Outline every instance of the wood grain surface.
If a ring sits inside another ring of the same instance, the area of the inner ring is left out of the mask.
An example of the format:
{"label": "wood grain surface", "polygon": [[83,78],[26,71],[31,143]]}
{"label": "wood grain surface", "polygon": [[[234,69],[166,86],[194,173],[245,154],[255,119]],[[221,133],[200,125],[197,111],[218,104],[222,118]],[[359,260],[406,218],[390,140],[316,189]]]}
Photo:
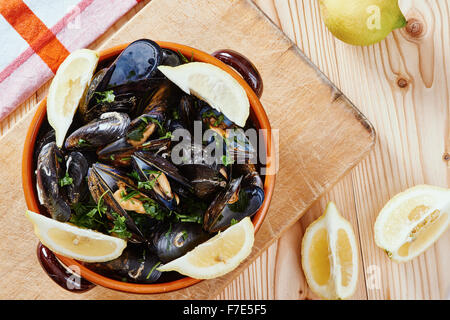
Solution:
{"label": "wood grain surface", "polygon": [[[218,299],[312,299],[317,298],[308,290],[300,265],[300,245],[304,229],[321,214],[328,199],[335,201],[343,214],[351,221],[360,244],[360,256],[361,268],[357,291],[353,299],[450,299],[450,277],[448,273],[450,240],[450,232],[446,233],[437,243],[424,254],[409,263],[399,265],[388,260],[384,253],[374,245],[372,228],[376,215],[387,200],[399,191],[419,183],[426,183],[449,187],[450,182],[449,165],[450,143],[449,119],[450,63],[450,10],[447,0],[419,1],[400,0],[400,5],[410,23],[408,28],[396,31],[380,44],[364,48],[349,46],[335,39],[327,30],[321,20],[317,0],[254,0],[260,9],[295,42],[312,61],[353,101],[375,126],[379,138],[373,152],[309,209],[306,214],[265,251],[217,296]],[[35,286],[33,281],[44,276],[40,268],[29,268],[34,262],[25,261],[0,270],[2,278],[14,268],[24,275],[8,293],[17,298],[46,298],[44,294],[26,290]],[[0,134],[5,135],[15,123],[26,115],[47,92],[47,84],[39,90],[0,125]],[[90,47],[97,48],[105,42],[150,0],[144,0]],[[33,239],[31,235],[13,235],[11,241],[17,241],[17,252],[29,251],[27,243]],[[21,199],[15,193],[7,193],[12,200],[7,206],[15,208],[21,205]],[[14,147],[1,143],[2,154],[14,152]],[[7,221],[11,228],[20,227],[21,222],[12,217]],[[58,291],[60,298],[82,298],[66,294],[55,286],[51,288]]]}

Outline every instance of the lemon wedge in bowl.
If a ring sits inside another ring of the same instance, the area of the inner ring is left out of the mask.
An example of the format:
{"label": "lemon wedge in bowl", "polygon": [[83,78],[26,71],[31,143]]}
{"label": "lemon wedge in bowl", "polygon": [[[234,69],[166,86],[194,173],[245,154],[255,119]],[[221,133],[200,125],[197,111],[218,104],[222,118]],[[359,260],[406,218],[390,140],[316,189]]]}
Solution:
{"label": "lemon wedge in bowl", "polygon": [[224,231],[219,233],[212,238],[196,247],[184,255],[157,268],[158,271],[176,271],[187,276],[198,279],[212,279],[223,275],[235,269],[251,252],[254,241],[254,227],[250,218],[246,217],[239,222],[229,227]]}
{"label": "lemon wedge in bowl", "polygon": [[34,227],[34,231],[36,235],[44,245],[54,252],[61,255],[81,261],[90,262],[103,262],[113,260],[121,255],[127,244],[125,240],[115,237],[109,236],[93,230],[80,228],[71,224],[60,222],[28,210],[26,213],[27,218],[31,221]]}
{"label": "lemon wedge in bowl", "polygon": [[302,267],[308,284],[312,291],[321,297],[327,299],[345,299],[351,297],[356,289],[358,274],[358,251],[355,237],[352,226],[347,220],[340,215],[334,203],[330,202],[327,206],[323,215],[313,222],[306,230],[302,242],[301,254],[302,258]]}
{"label": "lemon wedge in bowl", "polygon": [[97,66],[99,58],[99,54],[95,51],[87,49],[80,49],[71,53],[63,62],[59,67],[53,80],[52,80],[47,98],[47,115],[48,121],[55,131],[56,143],[59,148],[63,146],[64,139],[71,124],[81,98],[89,83]]}
{"label": "lemon wedge in bowl", "polygon": [[174,67],[168,66],[159,66],[158,69],[170,80],[186,93],[194,95],[200,99],[207,102],[211,107],[222,113],[231,121],[241,127],[244,127],[250,111],[250,106],[248,98],[245,91],[238,81],[225,71],[216,66],[208,63],[198,62],[191,62]]}
{"label": "lemon wedge in bowl", "polygon": [[391,259],[397,262],[402,262],[409,261],[423,252],[433,244],[447,229],[450,223],[450,189],[437,187],[428,185],[418,185],[398,194],[388,201],[379,214],[374,226],[375,243],[386,252]]}

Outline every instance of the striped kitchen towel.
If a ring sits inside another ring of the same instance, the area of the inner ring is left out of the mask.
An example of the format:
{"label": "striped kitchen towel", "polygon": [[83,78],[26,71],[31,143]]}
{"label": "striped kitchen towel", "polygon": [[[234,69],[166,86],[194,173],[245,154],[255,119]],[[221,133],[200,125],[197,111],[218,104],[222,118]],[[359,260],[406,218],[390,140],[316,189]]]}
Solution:
{"label": "striped kitchen towel", "polygon": [[87,46],[108,29],[118,19],[141,0],[0,0],[0,120],[4,118],[54,75],[58,67],[70,52]]}

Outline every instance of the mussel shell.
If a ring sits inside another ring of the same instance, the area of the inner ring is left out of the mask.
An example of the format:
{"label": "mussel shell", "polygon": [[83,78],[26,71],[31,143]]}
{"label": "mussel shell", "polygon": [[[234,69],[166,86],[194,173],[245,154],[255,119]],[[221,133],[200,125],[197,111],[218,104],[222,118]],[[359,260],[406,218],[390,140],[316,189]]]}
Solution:
{"label": "mussel shell", "polygon": [[[165,174],[169,181],[172,192],[175,191],[173,187],[176,183],[178,189],[184,188],[186,193],[193,189],[192,188],[188,181],[181,175],[176,166],[175,166],[168,160],[151,152],[143,151],[138,151],[131,156],[132,160],[131,161],[133,169],[136,171],[139,177],[140,181],[150,181],[154,179],[148,174],[148,171],[159,171]],[[142,189],[141,192],[154,199],[159,203],[163,205],[169,210],[177,210],[178,206],[177,200],[174,195],[172,198],[164,197],[159,194],[152,189]]]}
{"label": "mussel shell", "polygon": [[[236,162],[243,163],[249,160],[257,159],[257,155],[256,150],[253,144],[257,144],[257,137],[255,131],[255,136],[250,139],[246,135],[246,133],[243,129],[232,122],[223,114],[207,105],[203,105],[199,113],[199,117],[203,122],[204,126],[204,130],[214,130],[217,134],[211,135],[206,143],[218,145],[219,143],[224,146],[223,153]],[[222,132],[226,135],[218,134]]]}
{"label": "mussel shell", "polygon": [[126,137],[124,137],[116,141],[115,141],[101,149],[97,152],[99,159],[105,162],[113,164],[114,166],[125,167],[129,166],[131,161],[131,156],[137,151],[141,150],[150,151],[154,151],[154,152],[165,149],[168,149],[171,143],[171,139],[169,138],[158,139],[147,141],[141,145],[137,146],[133,146],[128,142]]}
{"label": "mussel shell", "polygon": [[69,205],[65,194],[59,183],[65,173],[64,155],[54,142],[50,142],[43,146],[38,156],[36,174],[36,181],[39,201],[47,210],[53,219],[64,222],[69,221],[71,214],[71,209]]}
{"label": "mussel shell", "polygon": [[72,184],[66,186],[67,190],[67,196],[70,203],[74,204],[78,202],[86,196],[87,188],[86,177],[89,166],[88,161],[85,156],[81,153],[76,151],[70,153],[67,158],[66,165],[66,171],[69,176],[72,180]]}
{"label": "mussel shell", "polygon": [[125,113],[133,117],[137,111],[138,105],[138,98],[134,94],[130,93],[119,94],[114,96],[114,101],[109,102],[105,102],[105,101],[97,103],[97,99],[95,95],[91,100],[92,105],[86,112],[82,113],[80,112],[84,123],[88,123],[97,119],[101,117],[102,114],[109,112],[114,112]]}
{"label": "mussel shell", "polygon": [[92,120],[93,119],[88,116],[89,105],[93,105],[96,103],[91,103],[91,99],[93,98],[94,93],[98,91],[97,89],[99,85],[107,71],[107,68],[104,68],[100,70],[92,77],[90,84],[83,94],[78,107],[78,114],[80,114],[82,119],[86,123]]}
{"label": "mussel shell", "polygon": [[108,112],[101,115],[99,119],[89,123],[75,130],[70,136],[66,138],[65,145],[65,149],[94,149],[108,144],[119,139],[125,135],[130,124],[130,119],[128,115],[124,113]]}
{"label": "mussel shell", "polygon": [[166,263],[180,257],[201,243],[207,240],[211,235],[205,232],[204,232],[201,225],[197,223],[187,222],[177,222],[173,223],[167,223],[156,233],[153,239],[153,244],[156,249],[156,252],[161,262]]}
{"label": "mussel shell", "polygon": [[230,210],[228,210],[227,205],[230,200],[236,192],[238,192],[242,180],[242,176],[232,180],[229,184],[226,189],[216,195],[216,196],[206,211],[204,217],[203,227],[205,231],[212,232],[216,232],[220,230],[225,228],[230,225],[233,218],[236,219],[235,215],[230,215]]}
{"label": "mussel shell", "polygon": [[[36,145],[34,155],[34,159],[37,159],[42,148],[47,144],[55,141],[55,132],[52,128],[47,128],[47,130],[43,130],[39,132],[38,137],[36,141]],[[48,123],[44,122],[43,126],[49,126]]]}
{"label": "mussel shell", "polygon": [[156,270],[156,267],[160,262],[157,256],[151,253],[146,246],[132,244],[128,244],[121,256],[111,261],[99,263],[85,263],[85,266],[94,271],[111,278],[118,280],[135,283],[153,283],[159,279],[161,275],[160,271]]}
{"label": "mussel shell", "polygon": [[154,170],[162,171],[171,179],[189,189],[193,188],[190,183],[181,173],[177,167],[170,160],[163,157],[152,152],[146,151],[138,151],[134,153],[133,157],[140,160],[150,168]]}
{"label": "mussel shell", "polygon": [[179,65],[182,64],[181,58],[180,58],[179,54],[170,49],[162,48],[163,56],[162,63],[160,64],[174,67]]}
{"label": "mussel shell", "polygon": [[179,169],[182,175],[188,179],[193,188],[194,194],[198,197],[202,199],[206,199],[219,190],[224,188],[228,184],[225,178],[220,172],[216,165],[198,164],[193,163],[191,164],[183,164],[178,166]]}
{"label": "mussel shell", "polygon": [[[147,99],[144,110],[143,109],[142,114],[149,114],[154,108],[158,107],[163,109],[164,114],[171,108],[177,104],[180,98],[181,94],[181,90],[177,87],[169,80],[162,80],[155,89],[154,93],[150,95]],[[163,112],[157,111],[161,113]]]}
{"label": "mussel shell", "polygon": [[108,69],[99,86],[99,91],[114,89],[115,93],[119,94],[123,92],[143,92],[148,90],[152,77],[157,73],[157,68],[161,62],[163,54],[161,48],[156,42],[146,39],[141,39],[133,42],[125,48]]}
{"label": "mussel shell", "polygon": [[231,181],[226,190],[218,194],[206,211],[204,217],[204,222],[203,226],[206,231],[211,232],[215,232],[223,230],[230,226],[233,220],[238,221],[246,217],[251,217],[260,209],[265,197],[262,181],[258,173],[254,169],[253,165],[241,165],[240,169],[235,171],[247,174]]}
{"label": "mussel shell", "polygon": [[180,100],[180,102],[178,105],[178,112],[180,119],[181,122],[184,128],[187,129],[193,136],[194,130],[194,121],[196,116],[196,112],[194,106],[194,99],[192,96],[188,95],[183,95]]}
{"label": "mussel shell", "polygon": [[125,222],[129,230],[133,235],[134,241],[143,242],[147,242],[143,232],[138,227],[128,213],[120,205],[113,196],[114,192],[117,191],[118,187],[117,183],[120,182],[133,189],[137,189],[132,179],[126,176],[126,174],[114,167],[99,163],[95,163],[88,171],[88,186],[93,199],[97,204],[102,199],[104,203],[108,208],[107,215],[110,220],[115,220],[115,216],[110,212],[114,212],[125,218]]}

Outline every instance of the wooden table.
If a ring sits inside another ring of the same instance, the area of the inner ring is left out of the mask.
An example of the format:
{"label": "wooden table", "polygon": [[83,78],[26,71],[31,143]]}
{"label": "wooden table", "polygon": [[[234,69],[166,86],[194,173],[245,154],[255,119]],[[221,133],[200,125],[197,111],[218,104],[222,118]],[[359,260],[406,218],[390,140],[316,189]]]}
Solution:
{"label": "wooden table", "polygon": [[[446,232],[437,243],[423,254],[409,263],[399,264],[390,261],[382,250],[375,246],[373,238],[373,224],[379,211],[388,200],[397,193],[409,187],[423,183],[450,187],[450,6],[447,0],[400,0],[400,5],[409,22],[406,28],[394,32],[384,41],[376,45],[362,48],[347,45],[334,38],[327,30],[321,19],[317,0],[253,0],[270,19],[286,33],[304,52],[360,109],[374,125],[378,135],[378,140],[373,152],[309,209],[306,214],[219,295],[217,299],[312,299],[316,298],[308,288],[300,266],[300,248],[302,236],[306,227],[323,212],[326,203],[331,200],[335,202],[344,216],[352,222],[360,247],[360,270],[358,287],[353,299],[450,299],[450,275],[447,270],[450,263],[450,231]],[[4,134],[46,95],[48,88],[47,83],[0,124],[0,136]],[[109,37],[151,0],[144,0],[114,25],[90,47],[95,49],[102,45]]]}

